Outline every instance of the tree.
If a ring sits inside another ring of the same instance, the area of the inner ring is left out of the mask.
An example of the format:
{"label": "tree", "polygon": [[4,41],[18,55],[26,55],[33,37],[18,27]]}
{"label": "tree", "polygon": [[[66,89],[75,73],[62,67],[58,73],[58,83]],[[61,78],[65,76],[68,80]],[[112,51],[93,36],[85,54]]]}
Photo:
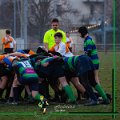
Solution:
{"label": "tree", "polygon": [[28,26],[28,33],[30,36],[34,36],[34,39],[36,39],[40,42],[42,42],[43,36],[46,30],[47,31],[49,27],[50,29],[50,22],[52,18],[57,17],[60,21],[63,30],[67,31],[71,29],[69,28],[72,28],[72,22],[71,17],[75,17],[78,13],[79,12],[75,9],[73,9],[69,1],[70,0],[62,0],[62,3],[59,2],[61,1],[53,0],[29,0],[29,9]]}
{"label": "tree", "polygon": [[70,1],[68,0],[62,0],[61,4],[57,4],[56,10],[57,12],[57,16],[61,21],[62,26],[63,30],[68,31],[70,31],[74,26],[75,28],[75,22],[74,24],[75,20],[74,18],[78,18],[80,16],[80,12],[76,9],[73,8]]}
{"label": "tree", "polygon": [[36,35],[36,39],[41,40],[38,42],[42,42],[43,37],[44,33],[48,28],[51,16],[52,16],[53,11],[52,11],[53,9],[51,7],[52,0],[30,0],[28,4],[29,4],[29,8],[28,23],[28,33],[30,36],[34,36],[35,37],[34,35]]}
{"label": "tree", "polygon": [[12,2],[8,0],[3,0],[5,1],[1,1],[0,8],[0,27],[4,29],[12,29],[13,27],[13,2]]}
{"label": "tree", "polygon": [[[14,31],[14,2],[9,0],[1,0],[0,9],[0,28],[3,29],[11,29],[12,31],[12,35]],[[18,7],[18,4],[20,4],[20,0],[15,0],[17,1],[16,16],[16,28],[17,26],[16,33],[18,38],[20,35],[20,10],[17,10],[21,8]]]}

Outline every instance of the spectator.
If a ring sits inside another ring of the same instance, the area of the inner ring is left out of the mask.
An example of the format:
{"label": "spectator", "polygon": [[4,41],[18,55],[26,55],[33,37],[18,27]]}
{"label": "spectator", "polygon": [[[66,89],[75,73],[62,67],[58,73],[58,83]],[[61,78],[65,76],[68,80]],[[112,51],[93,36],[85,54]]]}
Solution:
{"label": "spectator", "polygon": [[73,41],[71,37],[70,38],[70,33],[68,32],[66,32],[66,44],[70,51],[72,52],[72,47]]}
{"label": "spectator", "polygon": [[4,53],[11,53],[15,51],[16,49],[16,42],[12,36],[11,38],[11,34],[10,30],[6,30],[6,35],[3,39],[2,37],[2,42],[4,50]]}

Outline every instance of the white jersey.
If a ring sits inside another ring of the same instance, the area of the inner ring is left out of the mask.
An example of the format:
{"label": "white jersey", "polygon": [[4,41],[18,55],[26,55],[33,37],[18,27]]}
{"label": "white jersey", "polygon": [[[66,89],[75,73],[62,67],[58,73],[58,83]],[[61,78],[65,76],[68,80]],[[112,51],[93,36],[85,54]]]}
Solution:
{"label": "white jersey", "polygon": [[59,53],[63,56],[68,57],[74,56],[73,55],[70,51],[68,47],[67,47],[65,43],[61,42],[59,44],[55,44],[50,50],[50,51],[54,51]]}

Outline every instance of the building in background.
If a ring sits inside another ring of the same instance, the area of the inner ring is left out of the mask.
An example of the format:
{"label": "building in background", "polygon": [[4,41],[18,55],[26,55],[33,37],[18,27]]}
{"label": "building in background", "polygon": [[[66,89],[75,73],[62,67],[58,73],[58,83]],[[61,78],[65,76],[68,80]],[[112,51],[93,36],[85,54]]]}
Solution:
{"label": "building in background", "polygon": [[[34,43],[37,47],[37,44],[40,44],[43,40],[44,31],[48,30],[50,27],[50,23],[49,23],[51,18],[55,17],[59,18],[59,19],[61,23],[61,28],[65,31],[73,31],[77,29],[82,25],[84,25],[88,27],[90,32],[95,35],[97,39],[97,43],[101,43],[106,44],[106,42],[108,43],[112,43],[112,38],[111,34],[112,30],[113,30],[111,26],[112,20],[112,0],[63,0],[37,0],[32,1],[24,0],[14,0],[14,1],[18,2],[16,4],[16,22],[14,18],[13,20],[15,14],[13,15],[15,6],[13,0],[11,1],[7,0],[0,0],[0,15],[3,19],[0,23],[0,28],[10,28],[13,32],[14,34],[14,27],[16,23],[16,37],[19,38],[23,36],[22,31],[24,30],[24,26],[27,25],[28,32],[23,32],[24,33],[25,33],[27,37],[27,43]],[[26,22],[22,22],[24,17],[27,17],[23,14],[26,10],[25,11],[20,9],[24,7],[23,2],[23,1],[28,1],[28,8],[28,12],[26,12],[28,16],[27,21],[28,23],[24,25],[21,23],[25,23]],[[6,12],[8,14],[7,16],[10,21],[9,25],[5,15],[6,14],[1,14]],[[48,11],[52,10],[50,14],[48,14],[47,9]],[[40,9],[32,9],[34,8],[42,8]],[[12,9],[8,9],[8,5],[10,8]],[[35,4],[35,1],[36,1],[37,4]],[[45,6],[43,8],[42,4],[43,5]],[[32,21],[32,24],[29,22]],[[77,40],[75,40],[76,42],[77,44]],[[28,46],[26,47],[30,47],[32,46]],[[49,18],[46,17],[50,16],[49,17]],[[49,1],[50,1],[50,5],[49,2]],[[32,6],[29,5],[31,4]],[[37,5],[38,7],[35,6]]]}

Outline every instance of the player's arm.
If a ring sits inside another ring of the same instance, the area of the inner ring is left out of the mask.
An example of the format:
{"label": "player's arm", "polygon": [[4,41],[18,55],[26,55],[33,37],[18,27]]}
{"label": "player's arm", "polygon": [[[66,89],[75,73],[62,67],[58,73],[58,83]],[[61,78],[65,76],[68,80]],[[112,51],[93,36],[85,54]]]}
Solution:
{"label": "player's arm", "polygon": [[65,55],[66,51],[66,45],[64,44],[58,47],[60,48],[56,51],[59,53],[63,56]]}
{"label": "player's arm", "polygon": [[8,54],[8,56],[11,55],[15,56],[22,57],[26,58],[30,56],[29,54],[24,54],[19,52],[16,52]]}
{"label": "player's arm", "polygon": [[6,38],[2,38],[2,44],[4,45],[8,43],[9,42],[4,39]]}
{"label": "player's arm", "polygon": [[90,57],[91,57],[91,50],[89,50],[85,52],[86,55]]}
{"label": "player's arm", "polygon": [[56,56],[54,57],[48,58],[44,60],[41,61],[41,65],[45,67],[47,67],[49,65],[56,63],[60,64],[63,63],[63,58]]}
{"label": "player's arm", "polygon": [[86,49],[85,54],[89,56],[90,57],[91,57],[91,53],[93,52],[91,52],[92,50],[93,45],[92,47],[93,44],[91,40],[88,40],[86,44]]}

